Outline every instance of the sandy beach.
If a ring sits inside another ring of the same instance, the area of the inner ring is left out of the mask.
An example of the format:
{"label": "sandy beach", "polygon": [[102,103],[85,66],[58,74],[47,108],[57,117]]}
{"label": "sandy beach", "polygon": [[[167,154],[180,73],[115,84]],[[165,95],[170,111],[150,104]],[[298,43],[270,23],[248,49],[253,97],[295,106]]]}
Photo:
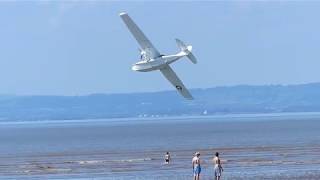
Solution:
{"label": "sandy beach", "polygon": [[[26,157],[11,157],[1,158],[0,169],[1,179],[12,178],[44,178],[46,177],[62,179],[67,178],[77,178],[120,179],[191,179],[191,167],[190,163],[192,155],[192,150],[184,150],[172,151],[172,163],[168,165],[163,164],[163,151],[127,152],[94,152],[83,154],[79,153],[53,154],[42,154]],[[208,180],[213,173],[213,166],[211,160],[213,152],[217,151],[222,152],[223,163],[225,170],[223,174],[224,178],[229,179],[304,179],[320,179],[320,145],[311,145],[301,147],[277,147],[273,146],[265,147],[204,149],[200,149],[203,166],[203,178]]]}
{"label": "sandy beach", "polygon": [[[317,118],[300,117],[262,118],[257,117],[258,120],[249,120],[236,118],[231,121],[224,121],[220,119],[191,119],[185,120],[147,121],[124,123],[103,121],[94,123],[48,124],[17,125],[4,127],[0,127],[2,147],[0,151],[0,179],[116,179],[123,180],[139,179],[143,180],[154,179],[192,179],[191,159],[195,151],[200,151],[202,163],[202,179],[212,179],[213,171],[212,157],[215,152],[219,151],[224,168],[223,179],[241,180],[248,179],[252,180],[263,179],[310,179],[320,179],[320,147],[318,130],[320,122]],[[164,165],[164,153],[169,150],[173,161],[168,165]],[[196,134],[191,132],[195,124],[202,130]],[[219,136],[219,141],[215,138]]]}

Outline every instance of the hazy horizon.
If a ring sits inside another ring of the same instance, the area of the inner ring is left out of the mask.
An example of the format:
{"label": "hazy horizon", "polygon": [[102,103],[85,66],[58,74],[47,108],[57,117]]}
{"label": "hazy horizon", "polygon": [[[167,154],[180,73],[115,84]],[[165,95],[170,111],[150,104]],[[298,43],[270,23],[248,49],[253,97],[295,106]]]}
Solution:
{"label": "hazy horizon", "polygon": [[131,71],[131,65],[139,59],[138,45],[119,17],[119,12],[126,11],[138,25],[161,53],[166,54],[178,52],[174,39],[178,38],[193,46],[195,55],[200,63],[194,65],[186,59],[182,59],[171,65],[188,89],[207,88],[222,86],[244,85],[274,85],[303,84],[320,82],[318,43],[320,39],[320,26],[318,22],[320,2],[161,2],[45,2],[15,2],[1,2],[0,11],[0,50],[0,94],[29,95],[84,95],[101,93],[108,94],[144,92],[170,91],[174,89],[159,72],[140,73]]}
{"label": "hazy horizon", "polygon": [[[176,92],[176,90],[171,88],[169,89],[158,90],[144,91],[122,92],[95,92],[84,94],[26,94],[0,93],[0,96],[81,96],[100,95],[98,94],[107,95],[125,94],[129,94],[148,93],[152,93],[171,92]],[[307,83],[287,84],[253,84],[255,85],[247,84],[242,84],[226,85],[203,87],[198,87],[200,88],[194,87],[195,88],[190,88],[188,89],[192,91],[195,90],[202,90],[216,88],[232,88],[240,86],[250,86],[254,87],[263,86],[294,86],[305,85],[320,84],[320,82],[309,82],[311,83]]]}

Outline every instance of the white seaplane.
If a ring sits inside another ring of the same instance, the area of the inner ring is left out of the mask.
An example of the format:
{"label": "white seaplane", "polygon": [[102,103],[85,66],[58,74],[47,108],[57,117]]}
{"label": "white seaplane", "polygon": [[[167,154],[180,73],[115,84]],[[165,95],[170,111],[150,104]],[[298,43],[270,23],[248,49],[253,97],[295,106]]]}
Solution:
{"label": "white seaplane", "polygon": [[145,72],[151,71],[158,70],[164,75],[166,79],[170,81],[171,83],[184,98],[192,100],[193,98],[189,91],[186,88],[182,82],[175,73],[169,65],[170,64],[185,56],[191,60],[196,65],[197,61],[195,57],[191,52],[193,46],[186,46],[183,42],[176,38],[176,42],[181,51],[172,55],[161,55],[158,51],[148,39],[134,22],[128,15],[127,13],[123,12],[119,14],[120,16],[141,47],[140,51],[141,59],[140,61],[136,63],[132,66],[132,70],[136,71]]}

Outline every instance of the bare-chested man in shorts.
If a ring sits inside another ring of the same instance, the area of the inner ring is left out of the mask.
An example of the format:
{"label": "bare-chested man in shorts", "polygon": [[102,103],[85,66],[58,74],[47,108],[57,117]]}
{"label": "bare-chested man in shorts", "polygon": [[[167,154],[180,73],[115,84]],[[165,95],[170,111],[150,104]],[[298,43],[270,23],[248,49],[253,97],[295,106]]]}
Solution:
{"label": "bare-chested man in shorts", "polygon": [[214,166],[215,180],[220,180],[221,175],[223,171],[223,170],[219,156],[219,154],[217,151],[215,154],[215,157],[213,158]]}

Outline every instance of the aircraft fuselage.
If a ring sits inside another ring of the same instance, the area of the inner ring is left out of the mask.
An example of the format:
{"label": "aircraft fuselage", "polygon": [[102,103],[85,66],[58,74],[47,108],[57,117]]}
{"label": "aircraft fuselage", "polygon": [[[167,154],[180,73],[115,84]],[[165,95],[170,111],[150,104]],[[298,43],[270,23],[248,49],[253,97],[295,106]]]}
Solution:
{"label": "aircraft fuselage", "polygon": [[154,59],[151,59],[147,61],[143,60],[136,63],[132,66],[132,70],[136,71],[145,72],[156,70],[158,70],[162,68],[171,63],[172,63],[181,58],[186,55],[182,53],[177,53],[179,54],[171,55],[165,55],[158,57]]}

